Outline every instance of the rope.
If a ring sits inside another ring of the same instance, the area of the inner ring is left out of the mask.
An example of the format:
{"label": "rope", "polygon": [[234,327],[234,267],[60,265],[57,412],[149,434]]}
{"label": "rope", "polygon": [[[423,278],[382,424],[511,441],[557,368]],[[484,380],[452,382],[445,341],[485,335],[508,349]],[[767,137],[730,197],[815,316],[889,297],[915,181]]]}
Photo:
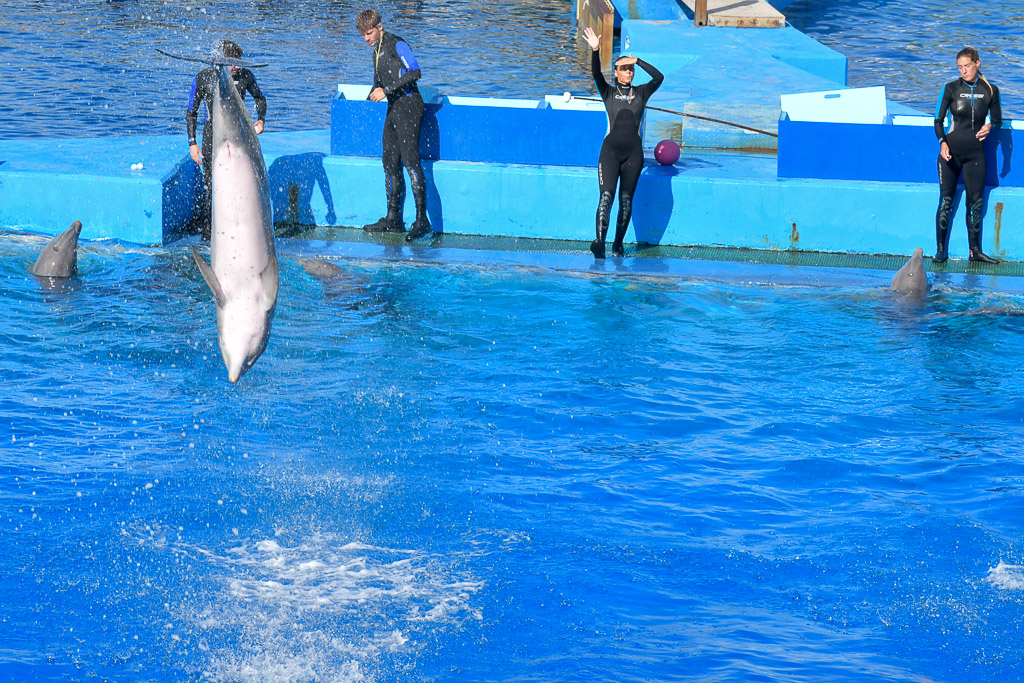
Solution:
{"label": "rope", "polygon": [[[738,128],[756,133],[778,138],[778,134],[736,123],[709,117],[687,113],[669,109],[647,105],[647,109],[678,115],[721,124]],[[572,96],[576,99],[585,101],[602,102],[601,98],[581,97]]]}

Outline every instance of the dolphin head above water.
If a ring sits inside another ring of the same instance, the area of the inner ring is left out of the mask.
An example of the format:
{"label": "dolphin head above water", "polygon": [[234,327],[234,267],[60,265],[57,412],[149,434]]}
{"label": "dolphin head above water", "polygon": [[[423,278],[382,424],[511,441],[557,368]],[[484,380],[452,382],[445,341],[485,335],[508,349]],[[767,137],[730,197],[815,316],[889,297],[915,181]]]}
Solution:
{"label": "dolphin head above water", "polygon": [[237,298],[227,301],[224,306],[218,306],[218,342],[228,374],[229,381],[235,383],[252,367],[266,348],[274,312],[274,302],[267,302],[260,297],[255,299],[247,299]]}
{"label": "dolphin head above water", "polygon": [[52,239],[41,252],[31,271],[33,275],[44,277],[62,278],[73,277],[77,272],[77,246],[82,226],[82,222],[75,220],[69,228]]}
{"label": "dolphin head above water", "polygon": [[923,248],[916,248],[909,261],[893,276],[889,290],[903,294],[922,295],[927,291],[929,284],[922,260]]}
{"label": "dolphin head above water", "polygon": [[217,309],[218,344],[231,382],[236,383],[246,371],[253,366],[265,349],[271,330],[271,325],[275,310],[278,287],[278,270],[276,258],[271,258],[258,274],[254,270],[222,273],[221,279],[193,247],[193,256],[213,294]]}

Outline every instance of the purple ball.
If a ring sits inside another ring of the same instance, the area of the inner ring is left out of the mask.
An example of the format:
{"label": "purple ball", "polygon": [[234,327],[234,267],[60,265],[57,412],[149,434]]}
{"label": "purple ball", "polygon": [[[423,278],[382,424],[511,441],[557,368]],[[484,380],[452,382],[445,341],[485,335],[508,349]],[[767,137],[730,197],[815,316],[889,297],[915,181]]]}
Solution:
{"label": "purple ball", "polygon": [[661,165],[671,165],[678,161],[680,154],[680,149],[677,143],[670,139],[666,139],[658,142],[653,153],[655,158]]}

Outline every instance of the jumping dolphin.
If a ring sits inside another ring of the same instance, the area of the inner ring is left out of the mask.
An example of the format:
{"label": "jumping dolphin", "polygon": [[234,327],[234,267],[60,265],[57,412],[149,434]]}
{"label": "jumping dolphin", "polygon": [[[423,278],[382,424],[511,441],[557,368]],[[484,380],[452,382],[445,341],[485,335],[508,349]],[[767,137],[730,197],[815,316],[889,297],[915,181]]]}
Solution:
{"label": "jumping dolphin", "polygon": [[61,278],[69,278],[77,274],[77,245],[82,226],[82,222],[75,220],[69,228],[52,239],[41,252],[31,271],[33,275],[44,277]]}
{"label": "jumping dolphin", "polygon": [[891,291],[903,294],[923,295],[927,290],[929,286],[928,280],[922,263],[923,249],[917,248],[907,263],[893,276],[890,287]]}
{"label": "jumping dolphin", "polygon": [[194,258],[215,299],[217,310],[218,340],[230,381],[234,383],[253,365],[265,349],[270,333],[278,291],[278,269],[272,220],[272,212],[265,163],[252,121],[232,80],[228,66],[238,60],[213,58],[219,72],[219,87],[213,94],[212,227],[209,266],[193,247]]}

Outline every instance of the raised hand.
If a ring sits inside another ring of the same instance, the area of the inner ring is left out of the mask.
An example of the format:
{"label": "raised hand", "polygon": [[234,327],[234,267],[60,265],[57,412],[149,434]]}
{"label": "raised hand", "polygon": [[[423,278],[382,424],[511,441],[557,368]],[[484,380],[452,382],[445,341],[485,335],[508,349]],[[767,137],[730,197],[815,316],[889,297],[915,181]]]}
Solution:
{"label": "raised hand", "polygon": [[596,34],[591,27],[586,27],[583,32],[583,36],[590,48],[594,51],[598,51],[599,49],[601,36]]}

